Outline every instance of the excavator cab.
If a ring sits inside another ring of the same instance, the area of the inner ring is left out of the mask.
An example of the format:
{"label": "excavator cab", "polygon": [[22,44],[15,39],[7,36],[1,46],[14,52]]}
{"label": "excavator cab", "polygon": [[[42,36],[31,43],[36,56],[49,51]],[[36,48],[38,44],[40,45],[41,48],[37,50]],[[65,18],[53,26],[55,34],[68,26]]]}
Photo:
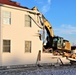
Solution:
{"label": "excavator cab", "polygon": [[53,36],[53,41],[52,45],[53,49],[57,49],[69,51],[71,50],[71,45],[69,41],[68,40],[64,40],[62,37],[56,36],[54,38]]}
{"label": "excavator cab", "polygon": [[58,36],[50,37],[48,35],[47,40],[46,48],[47,47],[55,49],[61,49],[65,46],[63,46],[64,41],[63,43],[63,38]]}
{"label": "excavator cab", "polygon": [[53,49],[61,49],[65,46],[63,46],[64,41],[63,43],[63,38],[58,36],[54,36],[56,37],[53,37],[53,41],[52,45]]}

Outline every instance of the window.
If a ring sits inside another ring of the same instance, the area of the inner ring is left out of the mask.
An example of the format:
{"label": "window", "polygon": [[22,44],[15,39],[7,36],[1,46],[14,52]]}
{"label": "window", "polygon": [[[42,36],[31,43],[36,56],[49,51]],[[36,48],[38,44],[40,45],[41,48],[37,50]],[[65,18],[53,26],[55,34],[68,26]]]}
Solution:
{"label": "window", "polygon": [[25,52],[27,52],[31,53],[31,41],[25,41]]}
{"label": "window", "polygon": [[9,40],[3,40],[3,52],[10,52],[10,47],[11,41]]}
{"label": "window", "polygon": [[7,25],[11,24],[11,12],[5,11],[3,11],[3,24],[9,24]]}
{"label": "window", "polygon": [[25,15],[25,26],[27,27],[31,27],[31,19],[29,15]]}

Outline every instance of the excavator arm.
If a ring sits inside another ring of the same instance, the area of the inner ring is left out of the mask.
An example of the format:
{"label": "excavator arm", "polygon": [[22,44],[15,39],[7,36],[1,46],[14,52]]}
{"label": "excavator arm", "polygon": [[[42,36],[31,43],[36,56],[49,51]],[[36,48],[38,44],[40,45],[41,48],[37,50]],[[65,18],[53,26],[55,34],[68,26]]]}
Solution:
{"label": "excavator arm", "polygon": [[[39,17],[42,24],[46,29],[48,34],[50,35],[48,36],[54,37],[54,32],[52,26],[49,22],[44,16],[44,15],[40,13],[41,14],[37,14]],[[31,9],[34,11],[38,11],[37,7],[35,7]],[[41,17],[40,18],[40,16],[41,16]],[[42,19],[42,20],[41,21],[41,19]]]}
{"label": "excavator arm", "polygon": [[42,15],[43,22],[43,26],[44,25],[46,29],[48,34],[52,37],[54,37],[54,32],[52,26],[46,18]]}

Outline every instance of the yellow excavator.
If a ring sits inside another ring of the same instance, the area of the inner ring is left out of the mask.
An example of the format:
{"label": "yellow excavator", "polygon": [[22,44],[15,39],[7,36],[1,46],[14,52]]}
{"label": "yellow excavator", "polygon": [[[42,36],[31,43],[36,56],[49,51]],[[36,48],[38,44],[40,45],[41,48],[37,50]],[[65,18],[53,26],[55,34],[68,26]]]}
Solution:
{"label": "yellow excavator", "polygon": [[68,40],[64,40],[62,37],[56,36],[55,37],[53,29],[51,25],[46,18],[42,15],[43,22],[43,26],[44,25],[46,30],[48,34],[47,39],[47,44],[45,44],[49,47],[52,47],[55,51],[56,49],[59,50],[65,50],[70,51],[71,49],[71,45],[69,41]]}
{"label": "yellow excavator", "polygon": [[[39,18],[43,20],[42,22],[41,20],[41,23],[44,27],[46,30],[48,34],[47,40],[47,44],[48,42],[50,46],[48,47],[51,47],[59,49],[67,50],[71,50],[71,45],[69,41],[65,40],[61,37],[57,36],[54,35],[54,32],[52,26],[49,22],[44,16],[43,14],[38,14],[38,16],[41,15],[43,15]],[[38,11],[38,10],[35,6],[32,10]]]}
{"label": "yellow excavator", "polygon": [[[56,36],[54,35],[54,32],[51,24],[50,24],[49,21],[44,17],[44,15],[40,13],[36,15],[38,16],[42,26],[46,29],[48,35],[46,40],[47,40],[47,42],[46,45],[43,44],[43,50],[44,52],[51,52],[52,51],[53,54],[55,55],[61,55],[66,57],[73,58],[73,59],[76,59],[76,53],[72,53],[72,51],[71,51],[71,43],[68,40],[63,39],[62,37]],[[38,9],[35,7],[32,10],[34,11],[38,11]],[[53,50],[53,51],[52,50]]]}

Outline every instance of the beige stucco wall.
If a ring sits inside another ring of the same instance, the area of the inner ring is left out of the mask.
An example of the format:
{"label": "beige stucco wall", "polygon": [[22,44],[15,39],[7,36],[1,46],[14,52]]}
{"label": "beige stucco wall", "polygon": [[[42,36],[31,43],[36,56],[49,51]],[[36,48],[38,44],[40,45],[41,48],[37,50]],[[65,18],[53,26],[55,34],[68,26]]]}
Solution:
{"label": "beige stucco wall", "polygon": [[[25,14],[28,14],[28,12],[15,9],[5,7],[1,7],[1,12],[4,11],[10,11],[11,13],[11,25],[3,25],[2,21],[1,19],[2,28],[2,32],[1,37],[2,35],[2,40],[5,39],[11,40],[11,53],[7,53],[6,51],[6,53],[2,52],[2,63],[3,67],[5,65],[14,65],[29,64],[35,64],[37,59],[38,51],[41,50],[42,50],[42,42],[40,41],[38,36],[37,35],[39,29],[40,31],[40,29],[32,20],[32,27],[25,27]],[[31,51],[33,52],[29,53],[25,53],[25,40],[30,41],[32,41],[32,49]],[[33,14],[30,14],[30,15],[34,18],[35,18],[37,17]]]}

